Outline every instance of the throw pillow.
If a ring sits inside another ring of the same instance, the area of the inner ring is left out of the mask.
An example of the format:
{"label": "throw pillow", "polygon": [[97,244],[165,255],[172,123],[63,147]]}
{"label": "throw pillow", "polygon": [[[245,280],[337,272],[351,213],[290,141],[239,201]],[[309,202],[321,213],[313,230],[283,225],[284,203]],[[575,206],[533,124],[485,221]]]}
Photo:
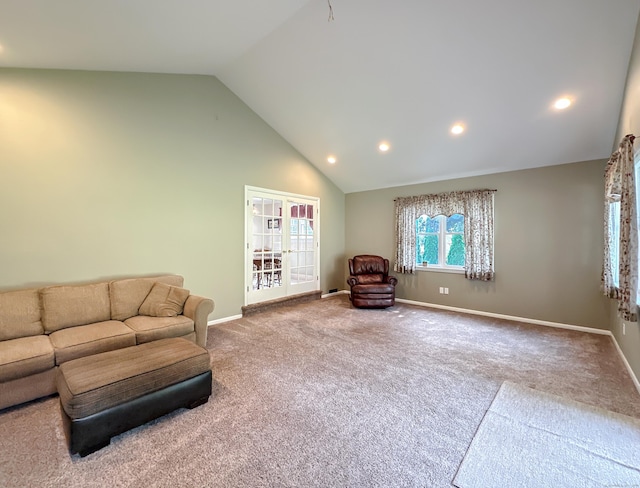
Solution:
{"label": "throw pillow", "polygon": [[191,291],[186,289],[165,284],[156,281],[147,296],[141,305],[138,311],[139,315],[143,315],[157,317],[171,317],[176,316],[182,313],[184,305]]}

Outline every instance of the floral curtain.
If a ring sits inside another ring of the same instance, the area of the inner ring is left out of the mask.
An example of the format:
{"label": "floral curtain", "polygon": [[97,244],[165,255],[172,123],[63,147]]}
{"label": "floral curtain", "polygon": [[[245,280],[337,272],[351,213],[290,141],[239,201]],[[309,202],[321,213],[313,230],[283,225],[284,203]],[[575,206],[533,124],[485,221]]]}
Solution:
{"label": "floral curtain", "polygon": [[448,216],[459,213],[465,216],[464,234],[465,248],[465,278],[487,281],[494,280],[493,246],[494,228],[493,197],[496,190],[472,190],[474,191],[452,192],[406,197],[400,197],[395,200],[396,228],[397,241],[394,270],[401,273],[414,273],[416,269],[416,221],[422,215],[433,217],[440,214]]}
{"label": "floral curtain", "polygon": [[[605,168],[604,243],[604,258],[602,276],[602,287],[605,295],[618,300],[618,313],[623,320],[637,323],[638,257],[638,233],[633,142],[635,137],[628,134],[621,142],[617,151],[613,153]],[[614,269],[616,263],[615,257],[616,238],[619,239],[617,258],[618,270]],[[614,207],[619,208],[619,221],[616,221],[618,212],[611,212]],[[619,277],[617,287],[615,281],[615,274]],[[613,229],[620,229],[616,233]]]}

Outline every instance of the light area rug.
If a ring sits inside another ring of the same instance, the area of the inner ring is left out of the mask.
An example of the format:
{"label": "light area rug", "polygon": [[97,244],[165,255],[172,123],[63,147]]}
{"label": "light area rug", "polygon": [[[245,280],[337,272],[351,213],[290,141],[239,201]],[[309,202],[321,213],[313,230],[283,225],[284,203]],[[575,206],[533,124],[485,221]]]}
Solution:
{"label": "light area rug", "polygon": [[504,382],[482,421],[454,480],[454,485],[459,488],[526,487],[580,488],[601,487],[640,487],[640,420],[508,382]]}

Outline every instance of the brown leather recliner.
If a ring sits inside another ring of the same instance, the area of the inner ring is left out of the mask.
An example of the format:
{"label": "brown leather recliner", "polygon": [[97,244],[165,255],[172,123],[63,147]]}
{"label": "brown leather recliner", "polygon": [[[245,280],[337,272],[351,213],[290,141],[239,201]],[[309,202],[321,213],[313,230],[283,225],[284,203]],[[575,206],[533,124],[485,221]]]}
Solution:
{"label": "brown leather recliner", "polygon": [[360,308],[386,308],[395,305],[395,287],[398,281],[394,276],[389,276],[389,261],[381,256],[369,255],[358,255],[348,260],[349,264],[350,276],[347,281],[351,289],[351,293],[350,298],[354,306]]}

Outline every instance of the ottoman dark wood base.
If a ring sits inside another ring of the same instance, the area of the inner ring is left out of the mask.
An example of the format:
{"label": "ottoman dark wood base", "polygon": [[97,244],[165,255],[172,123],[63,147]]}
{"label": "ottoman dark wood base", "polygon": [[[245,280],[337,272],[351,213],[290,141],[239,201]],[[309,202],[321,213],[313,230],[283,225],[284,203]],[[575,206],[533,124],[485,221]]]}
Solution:
{"label": "ottoman dark wood base", "polygon": [[57,382],[59,390],[64,429],[70,452],[85,456],[110,444],[110,438],[180,408],[193,408],[207,402],[212,392],[212,374],[209,368],[208,351],[184,339],[167,339],[100,354],[72,361],[70,366],[62,365],[58,372]]}

